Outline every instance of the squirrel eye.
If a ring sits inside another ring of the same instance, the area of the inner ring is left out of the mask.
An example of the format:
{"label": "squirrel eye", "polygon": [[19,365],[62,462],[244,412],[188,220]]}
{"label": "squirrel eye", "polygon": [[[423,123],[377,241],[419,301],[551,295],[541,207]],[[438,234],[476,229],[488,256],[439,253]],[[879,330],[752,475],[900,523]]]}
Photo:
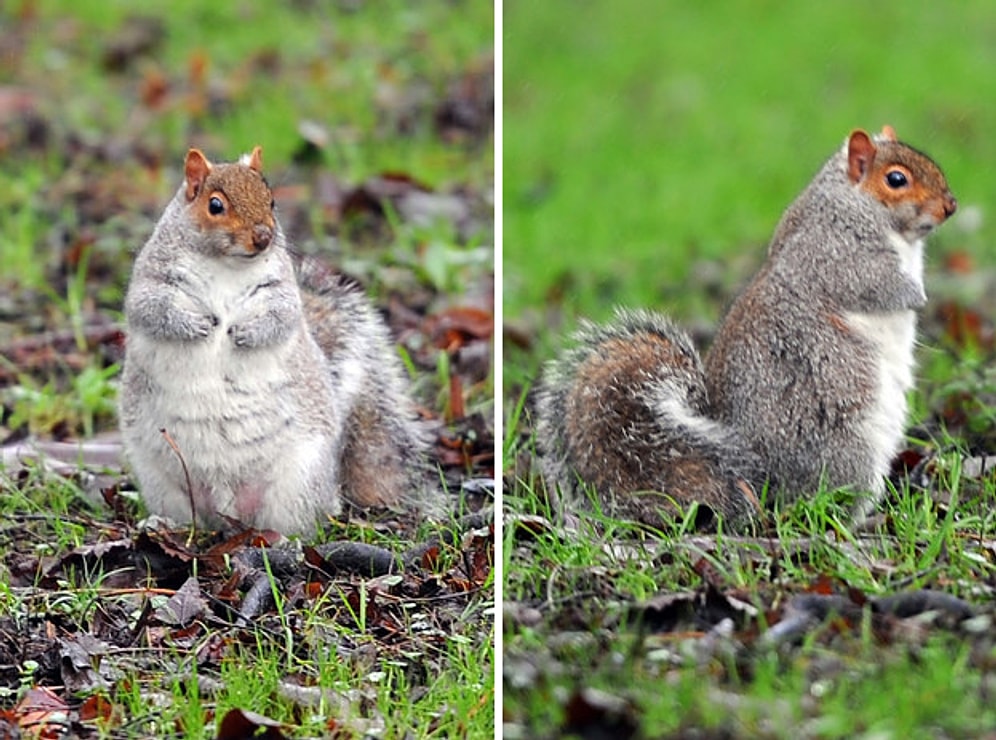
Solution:
{"label": "squirrel eye", "polygon": [[219,215],[223,213],[225,209],[222,200],[216,196],[212,196],[209,200],[208,207],[209,205],[209,213],[213,215]]}
{"label": "squirrel eye", "polygon": [[893,189],[898,189],[908,185],[908,179],[904,173],[898,170],[891,170],[886,175],[886,181],[889,187]]}
{"label": "squirrel eye", "polygon": [[271,199],[271,203],[270,205],[271,211],[275,209],[275,200],[273,199]]}

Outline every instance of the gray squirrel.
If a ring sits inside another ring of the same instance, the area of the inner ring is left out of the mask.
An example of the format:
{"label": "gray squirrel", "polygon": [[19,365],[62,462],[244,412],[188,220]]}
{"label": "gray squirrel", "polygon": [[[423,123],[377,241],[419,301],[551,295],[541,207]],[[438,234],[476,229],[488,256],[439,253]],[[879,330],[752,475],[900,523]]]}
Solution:
{"label": "gray squirrel", "polygon": [[185,179],[137,257],[124,304],[128,331],[119,406],[124,448],[150,513],[220,527],[232,521],[289,534],[311,534],[322,517],[341,513],[343,497],[361,507],[393,507],[428,504],[424,460],[428,436],[415,415],[401,364],[385,326],[364,296],[344,279],[307,260],[295,266],[274,211],[273,195],[263,175],[260,147],[236,163],[211,164],[200,150],[191,149],[185,159]]}
{"label": "gray squirrel", "polygon": [[856,515],[865,515],[883,494],[890,463],[903,438],[907,410],[906,394],[913,386],[916,311],[927,303],[923,282],[923,238],[955,212],[957,204],[939,167],[929,157],[898,140],[888,125],[876,137],[855,130],[782,216],[762,267],[729,308],[703,364],[690,339],[663,316],[646,311],[618,310],[614,320],[603,326],[583,322],[572,347],[546,367],[537,391],[537,441],[548,478],[576,498],[587,485],[596,490],[609,513],[656,525],[696,502],[699,506],[698,526],[714,526],[717,514],[729,529],[742,530],[762,518],[761,495],[767,486],[768,502],[791,502],[816,491],[820,485],[854,488],[860,495]]}

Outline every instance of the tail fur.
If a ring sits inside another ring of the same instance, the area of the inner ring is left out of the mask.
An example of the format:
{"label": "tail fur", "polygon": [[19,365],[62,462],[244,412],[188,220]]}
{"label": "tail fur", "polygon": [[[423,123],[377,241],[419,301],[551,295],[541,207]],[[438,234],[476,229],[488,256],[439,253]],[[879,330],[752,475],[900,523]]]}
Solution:
{"label": "tail fur", "polygon": [[722,516],[728,526],[740,527],[757,516],[759,507],[751,483],[758,478],[759,464],[735,431],[711,418],[702,363],[689,337],[663,316],[647,311],[617,309],[614,319],[603,326],[584,322],[574,337],[575,345],[547,366],[536,396],[538,416],[537,435],[547,477],[576,499],[585,486],[593,486],[612,513],[654,524],[695,502]]}
{"label": "tail fur", "polygon": [[400,358],[385,324],[358,286],[352,281],[312,258],[302,257],[295,265],[311,332],[327,358],[347,421],[341,453],[342,494],[352,503],[361,507],[416,507],[434,518],[445,514],[445,506],[427,458],[431,430],[429,424],[418,419]]}

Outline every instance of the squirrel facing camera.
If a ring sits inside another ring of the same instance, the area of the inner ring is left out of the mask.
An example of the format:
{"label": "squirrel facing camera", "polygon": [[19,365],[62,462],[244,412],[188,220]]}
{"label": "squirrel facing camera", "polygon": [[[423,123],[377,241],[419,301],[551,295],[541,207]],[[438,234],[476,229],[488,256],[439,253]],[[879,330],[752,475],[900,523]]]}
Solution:
{"label": "squirrel facing camera", "polygon": [[923,239],[955,212],[957,204],[939,167],[926,155],[899,141],[888,125],[876,136],[855,130],[784,213],[760,269],[729,308],[703,364],[688,337],[665,317],[646,311],[619,310],[608,325],[582,324],[572,348],[547,365],[537,391],[537,438],[547,478],[577,503],[593,488],[609,513],[657,526],[696,504],[698,526],[715,527],[717,516],[727,529],[744,530],[764,516],[759,500],[766,490],[768,504],[793,502],[820,489],[851,487],[859,497],[855,516],[865,516],[885,492],[885,477],[902,441],[907,411],[906,394],[913,386],[916,311],[927,303],[923,282]]}
{"label": "squirrel facing camera", "polygon": [[359,507],[438,509],[425,462],[427,437],[409,397],[405,373],[385,325],[369,302],[351,283],[309,260],[293,261],[274,211],[274,197],[262,173],[262,152],[258,146],[238,162],[213,164],[198,149],[189,150],[184,165],[185,179],[136,258],[125,302],[128,335],[120,396],[120,420],[125,451],[150,513],[181,521],[196,521],[209,526],[227,526],[233,521],[286,534],[311,534],[323,518],[341,513],[343,497]]}
{"label": "squirrel facing camera", "polygon": [[213,166],[199,149],[189,149],[185,162],[185,196],[193,218],[204,236],[205,247],[215,249],[216,253],[251,258],[262,254],[272,243],[275,227],[274,202],[269,186],[262,174],[262,148],[257,146],[236,165]]}

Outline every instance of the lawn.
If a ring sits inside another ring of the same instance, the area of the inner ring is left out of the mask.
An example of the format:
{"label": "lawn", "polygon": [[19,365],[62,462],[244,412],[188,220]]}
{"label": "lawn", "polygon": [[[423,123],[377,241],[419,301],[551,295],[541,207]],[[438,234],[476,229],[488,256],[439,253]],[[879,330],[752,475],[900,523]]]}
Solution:
{"label": "lawn", "polygon": [[[985,697],[991,683],[993,480],[978,463],[996,450],[994,344],[996,154],[993,61],[996,11],[981,1],[946,7],[898,2],[680,4],[631,1],[576,4],[506,2],[504,9],[503,210],[505,502],[514,519],[505,533],[505,719],[509,737],[610,731],[653,738],[707,730],[707,736],[965,736],[992,728],[994,720]],[[926,283],[930,302],[921,319],[917,391],[912,396],[907,456],[872,531],[853,532],[834,492],[818,492],[811,502],[776,515],[769,540],[696,539],[682,526],[656,537],[603,517],[563,524],[548,506],[536,471],[529,400],[523,396],[581,316],[605,320],[617,304],[666,310],[691,329],[704,348],[722,311],[763,258],[766,243],[783,210],[853,128],[879,129],[886,123],[941,164],[960,203],[957,216],[929,240]],[[839,620],[822,617],[787,642],[766,643],[768,626],[788,620],[787,603],[814,592],[849,613]],[[945,627],[945,607],[897,618],[884,599],[925,589],[966,600],[975,616]]]}
{"label": "lawn", "polygon": [[605,318],[616,303],[658,306],[686,317],[716,319],[724,305],[701,290],[716,281],[727,295],[756,267],[780,213],[854,127],[876,130],[886,123],[942,164],[962,207],[962,217],[934,239],[928,265],[938,269],[951,251],[967,249],[983,264],[995,254],[988,206],[996,197],[996,178],[984,163],[996,161],[996,143],[988,134],[996,121],[992,98],[996,81],[987,73],[996,53],[991,42],[992,9],[984,2],[961,3],[957,9],[913,3],[725,3],[721,10],[683,3],[591,2],[567,12],[559,2],[537,5],[512,0],[504,5],[503,277],[505,311],[510,320],[527,322],[533,313],[562,309],[569,324],[579,314]]}
{"label": "lawn", "polygon": [[[0,433],[3,458],[0,487],[0,724],[11,731],[94,737],[244,737],[269,727],[267,736],[490,737],[493,729],[493,536],[489,514],[493,468],[493,370],[492,366],[494,141],[493,4],[487,1],[255,3],[180,1],[141,9],[129,2],[73,3],[54,0],[18,0],[0,5]],[[421,414],[439,427],[431,453],[453,522],[432,523],[404,514],[378,521],[355,517],[331,521],[316,541],[275,545],[272,533],[220,534],[141,527],[144,510],[120,458],[115,399],[123,345],[121,304],[133,257],[180,182],[186,149],[199,146],[214,162],[234,159],[259,144],[279,219],[295,248],[332,264],[363,284],[397,338]],[[359,551],[361,564],[337,559]]]}

